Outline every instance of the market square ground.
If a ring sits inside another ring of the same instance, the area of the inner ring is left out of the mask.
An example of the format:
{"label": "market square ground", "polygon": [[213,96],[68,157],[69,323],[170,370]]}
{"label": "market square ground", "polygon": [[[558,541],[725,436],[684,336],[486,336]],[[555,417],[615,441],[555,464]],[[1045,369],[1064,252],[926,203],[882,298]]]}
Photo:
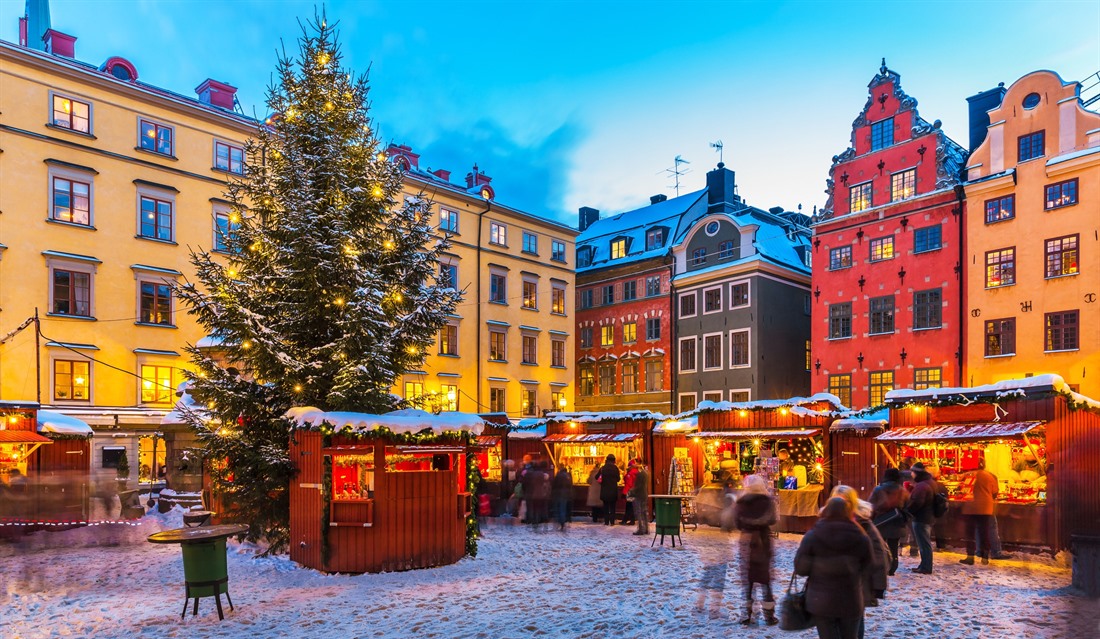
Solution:
{"label": "market square ground", "polygon": [[[567,532],[536,533],[522,526],[488,525],[478,557],[441,568],[374,575],[327,575],[299,567],[284,557],[254,559],[250,545],[229,544],[230,591],[237,609],[218,622],[212,599],[203,599],[198,616],[179,621],[183,577],[179,548],[145,543],[147,534],[181,525],[180,512],[145,517],[138,526],[88,528],[30,535],[19,544],[0,544],[0,634],[6,639],[58,637],[251,637],[399,637],[495,639],[513,637],[815,637],[814,632],[786,633],[759,625],[745,630],[735,622],[742,598],[734,540],[714,527],[684,532],[684,550],[650,546],[650,539],[632,536],[632,527],[573,524]],[[930,577],[908,573],[906,557],[883,605],[867,612],[867,637],[924,637],[940,639],[1005,638],[1100,638],[1100,602],[1084,598],[1070,587],[1070,570],[1048,557],[998,562],[988,567],[958,565],[959,553],[936,554],[936,573]],[[800,536],[783,534],[778,541],[774,588],[784,588]]]}

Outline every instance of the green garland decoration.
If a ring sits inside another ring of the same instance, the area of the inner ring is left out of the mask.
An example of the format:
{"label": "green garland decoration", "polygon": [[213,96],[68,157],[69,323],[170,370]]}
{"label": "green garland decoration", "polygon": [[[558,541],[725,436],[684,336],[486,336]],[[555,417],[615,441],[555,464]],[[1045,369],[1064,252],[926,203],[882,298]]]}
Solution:
{"label": "green garland decoration", "polygon": [[323,510],[321,524],[321,565],[323,570],[327,570],[327,566],[330,556],[331,549],[328,535],[330,527],[331,512],[332,476],[333,463],[331,455],[324,455],[321,495]]}
{"label": "green garland decoration", "polygon": [[69,440],[89,440],[93,438],[93,434],[58,433],[39,433],[54,441]]}
{"label": "green garland decoration", "polygon": [[[480,483],[481,478],[476,456],[468,451],[466,455],[467,467],[467,491],[471,496],[471,509],[466,518],[466,539],[465,548],[466,554],[472,558],[477,556],[478,546],[477,540],[480,536],[480,530],[477,510],[479,506],[476,497],[477,488]],[[473,435],[465,433],[467,448],[472,442]]]}
{"label": "green garland decoration", "polygon": [[902,409],[913,405],[935,407],[962,406],[976,404],[996,405],[1005,401],[1016,400],[1031,400],[1044,399],[1059,396],[1065,399],[1068,409],[1072,411],[1083,410],[1100,415],[1100,408],[1095,407],[1086,402],[1076,400],[1073,393],[1063,390],[1046,391],[1028,394],[1022,389],[1009,391],[1001,391],[1005,394],[997,395],[983,395],[968,397],[957,394],[948,395],[944,398],[930,399],[926,401],[907,400],[900,403],[892,403],[885,405],[892,409]]}

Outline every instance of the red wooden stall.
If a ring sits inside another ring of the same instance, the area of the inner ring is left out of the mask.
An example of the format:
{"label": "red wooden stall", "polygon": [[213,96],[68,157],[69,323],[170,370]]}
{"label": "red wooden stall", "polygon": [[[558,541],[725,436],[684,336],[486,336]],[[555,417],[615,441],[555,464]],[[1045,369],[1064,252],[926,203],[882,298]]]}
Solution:
{"label": "red wooden stall", "polygon": [[477,533],[469,471],[478,454],[476,438],[485,423],[476,416],[457,413],[431,414],[411,409],[383,415],[329,413],[308,409],[293,409],[288,415],[299,425],[292,438],[289,454],[299,470],[290,487],[290,559],[308,567],[331,572],[363,573],[414,569],[451,564],[462,558]]}
{"label": "red wooden stall", "polygon": [[[930,466],[953,502],[968,499],[967,471],[973,470],[979,458],[984,458],[988,469],[999,478],[1001,491],[995,511],[1002,543],[1012,546],[1043,547],[1055,552],[1070,548],[1072,535],[1095,535],[1100,528],[1100,493],[1097,489],[1097,478],[1100,474],[1100,403],[1073,392],[1059,375],[1044,375],[970,388],[890,391],[886,400],[890,410],[890,429],[875,438],[897,462],[910,455]],[[940,530],[949,540],[965,540],[958,502],[953,504]]]}
{"label": "red wooden stall", "polygon": [[881,479],[882,473],[890,465],[888,456],[875,437],[886,430],[889,422],[887,410],[881,409],[875,412],[842,417],[832,422],[829,431],[829,437],[831,456],[829,463],[832,486],[843,484],[857,489],[861,498],[867,499]]}

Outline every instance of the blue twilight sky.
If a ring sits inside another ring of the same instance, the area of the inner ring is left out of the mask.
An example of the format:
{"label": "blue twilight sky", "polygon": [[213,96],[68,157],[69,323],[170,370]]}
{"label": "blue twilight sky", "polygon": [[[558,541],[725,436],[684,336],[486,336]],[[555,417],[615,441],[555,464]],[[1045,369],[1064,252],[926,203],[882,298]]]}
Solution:
{"label": "blue twilight sky", "polygon": [[[726,164],[736,172],[740,193],[751,205],[812,208],[825,202],[823,191],[831,158],[848,147],[851,123],[866,100],[866,87],[884,55],[926,120],[941,119],[948,135],[967,145],[966,97],[1040,68],[1055,70],[1066,80],[1082,80],[1100,70],[1100,0],[1024,2],[768,2],[634,1],[481,2],[393,0],[385,2],[336,0],[324,4],[330,20],[339,19],[346,66],[371,72],[373,111],[382,140],[406,143],[422,154],[421,166],[449,169],[458,181],[476,164],[493,178],[498,201],[575,225],[577,206],[595,206],[607,215],[643,205],[656,193],[674,194],[666,171],[678,154],[690,162],[680,192],[699,188],[718,158],[708,143],[723,140]],[[246,111],[264,114],[263,98],[281,40],[294,51],[299,17],[310,17],[321,3],[310,0],[51,0],[52,24],[60,31],[77,36],[77,58],[97,64],[116,54],[133,61],[142,80],[187,94],[207,76],[233,84]],[[25,0],[0,0],[0,38],[15,42]]]}

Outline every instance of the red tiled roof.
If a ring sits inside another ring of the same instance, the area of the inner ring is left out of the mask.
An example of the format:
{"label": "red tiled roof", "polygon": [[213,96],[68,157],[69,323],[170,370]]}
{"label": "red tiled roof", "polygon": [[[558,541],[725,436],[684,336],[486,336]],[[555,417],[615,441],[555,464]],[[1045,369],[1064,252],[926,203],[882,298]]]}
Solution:
{"label": "red tiled roof", "polygon": [[477,436],[475,441],[475,445],[481,447],[494,447],[500,443],[500,437],[496,436]]}
{"label": "red tiled roof", "polygon": [[977,440],[998,439],[1019,436],[1041,427],[1045,423],[1040,421],[1027,421],[1025,422],[953,424],[893,429],[877,436],[875,440],[886,441],[925,441],[948,440]]}
{"label": "red tiled roof", "polygon": [[555,434],[547,436],[543,441],[552,442],[587,443],[610,442],[630,442],[642,435],[635,433],[622,433],[620,434]]}
{"label": "red tiled roof", "polygon": [[0,443],[7,444],[30,443],[53,443],[50,439],[31,431],[13,430],[0,430]]}

